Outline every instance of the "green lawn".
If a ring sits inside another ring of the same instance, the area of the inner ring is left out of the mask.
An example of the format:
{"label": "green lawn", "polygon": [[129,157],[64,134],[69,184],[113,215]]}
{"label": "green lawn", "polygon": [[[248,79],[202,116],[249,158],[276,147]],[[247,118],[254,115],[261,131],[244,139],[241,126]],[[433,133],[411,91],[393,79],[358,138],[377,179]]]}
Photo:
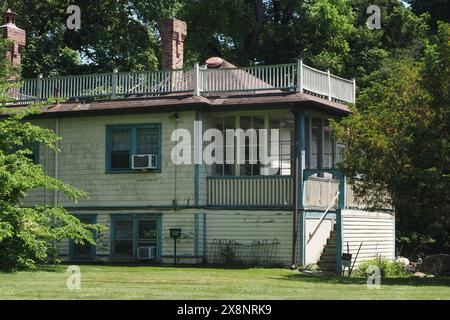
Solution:
{"label": "green lawn", "polygon": [[450,299],[450,278],[437,278],[419,279],[415,278],[399,279],[383,279],[379,290],[368,290],[365,279],[328,277],[315,277],[302,275],[295,271],[283,269],[235,269],[201,268],[143,267],[103,266],[80,266],[82,274],[80,290],[70,290],[66,288],[66,266],[44,268],[40,271],[30,272],[0,273],[0,299]]}

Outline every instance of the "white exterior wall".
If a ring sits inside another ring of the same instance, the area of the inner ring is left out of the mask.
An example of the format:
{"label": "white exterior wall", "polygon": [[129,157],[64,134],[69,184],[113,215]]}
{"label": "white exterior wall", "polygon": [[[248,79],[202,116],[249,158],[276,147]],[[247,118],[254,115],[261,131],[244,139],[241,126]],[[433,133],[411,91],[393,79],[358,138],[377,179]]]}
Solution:
{"label": "white exterior wall", "polygon": [[[59,179],[66,183],[82,189],[90,194],[88,199],[80,199],[76,206],[145,206],[150,205],[171,206],[176,192],[177,205],[194,205],[194,165],[185,165],[175,166],[171,160],[171,152],[175,142],[170,141],[171,134],[175,127],[175,120],[168,118],[172,113],[153,113],[149,114],[114,116],[96,116],[59,119],[59,135],[63,138],[60,142],[59,165]],[[161,172],[106,173],[106,126],[118,124],[145,124],[148,123],[160,123],[162,131],[162,155]],[[48,175],[54,176],[55,170],[54,153],[41,146],[40,151],[40,163],[48,169]],[[178,128],[184,128],[190,131],[193,138],[194,112],[180,112],[180,119],[177,124]],[[44,191],[33,191],[24,205],[32,205],[45,202]],[[56,119],[44,119],[32,121],[36,124],[55,129]],[[64,206],[75,206],[71,201],[60,194],[57,203]],[[47,192],[47,201],[53,201],[54,197]]]}
{"label": "white exterior wall", "polygon": [[329,236],[334,224],[334,220],[328,218],[324,219],[318,228],[315,234],[310,238],[310,233],[312,233],[318,223],[319,223],[320,217],[314,218],[308,217],[306,220],[305,231],[306,242],[305,249],[305,264],[314,264],[318,262],[320,258],[322,252]]}
{"label": "white exterior wall", "polygon": [[343,252],[347,253],[347,243],[349,246],[350,252],[352,255],[352,259],[356,259],[356,254],[360,245],[362,244],[355,266],[357,266],[361,261],[374,258],[380,256],[390,259],[395,259],[395,215],[391,212],[373,212],[358,210],[342,210],[343,236]]}
{"label": "white exterior wall", "polygon": [[251,245],[253,241],[261,241],[266,240],[271,243],[275,237],[279,242],[276,257],[276,264],[289,265],[291,261],[292,249],[292,212],[287,211],[239,210],[208,210],[207,215],[207,229],[208,248],[207,252],[209,261],[213,258],[210,246],[213,239],[222,240],[232,240],[244,245]]}

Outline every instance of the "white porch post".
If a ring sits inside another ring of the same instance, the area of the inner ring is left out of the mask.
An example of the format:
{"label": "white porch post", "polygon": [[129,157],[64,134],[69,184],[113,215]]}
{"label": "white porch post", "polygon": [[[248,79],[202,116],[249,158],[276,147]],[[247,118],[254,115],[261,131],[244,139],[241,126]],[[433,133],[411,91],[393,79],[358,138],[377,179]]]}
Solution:
{"label": "white porch post", "polygon": [[303,61],[302,59],[298,59],[297,62],[297,91],[298,93],[302,93],[303,91]]}

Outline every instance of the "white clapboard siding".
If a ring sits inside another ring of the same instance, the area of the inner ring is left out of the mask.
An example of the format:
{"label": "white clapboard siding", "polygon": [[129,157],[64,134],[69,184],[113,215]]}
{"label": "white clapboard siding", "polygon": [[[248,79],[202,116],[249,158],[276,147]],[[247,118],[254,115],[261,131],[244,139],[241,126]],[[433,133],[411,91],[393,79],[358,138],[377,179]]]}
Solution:
{"label": "white clapboard siding", "polygon": [[[322,221],[318,227],[317,225],[321,219],[317,217],[315,218],[307,218],[305,228],[306,239],[305,248],[305,264],[314,264],[318,262],[329,237],[330,237],[330,233],[333,229],[334,219],[327,218]],[[316,227],[318,228],[313,235],[313,233]]]}
{"label": "white clapboard siding", "polygon": [[[176,213],[167,213],[162,216],[162,246],[163,262],[173,263],[173,258],[170,257],[174,255],[174,240],[170,236],[170,228],[182,228],[181,237],[177,239],[177,256],[182,258],[184,260],[193,258],[194,254],[194,213]],[[192,259],[191,263],[194,262]]]}
{"label": "white clapboard siding", "polygon": [[250,245],[254,241],[258,241],[266,240],[270,242],[276,237],[280,243],[278,247],[276,258],[277,263],[285,265],[289,265],[291,260],[292,236],[292,213],[288,211],[249,211],[216,210],[218,211],[209,210],[207,214],[207,233],[208,259],[211,259],[211,244],[214,239],[221,240],[233,240],[244,245]]}
{"label": "white clapboard siding", "polygon": [[[154,113],[141,115],[129,115],[65,118],[59,119],[59,134],[62,138],[59,144],[59,180],[84,190],[89,194],[88,198],[79,199],[78,206],[136,206],[159,205],[164,206],[171,205],[176,193],[177,200],[180,205],[193,204],[195,196],[194,173],[194,164],[176,166],[176,182],[175,178],[175,166],[171,160],[172,147],[176,144],[169,139],[176,125],[174,120],[169,118],[170,113]],[[121,174],[105,173],[106,125],[135,124],[150,124],[160,122],[162,133],[162,165],[161,172],[140,172]],[[51,151],[45,152],[45,148],[40,147],[40,162],[42,166],[47,166],[48,175],[54,176],[55,168],[54,155]],[[188,111],[180,113],[179,127],[189,130],[193,137],[194,112]],[[41,190],[32,190],[24,202],[24,206],[33,206],[37,203],[45,203],[45,192]],[[55,119],[40,119],[33,121],[38,125],[55,129]],[[66,206],[74,206],[73,202],[59,193],[58,198],[58,204]],[[54,201],[53,192],[49,191],[47,195],[47,201]]]}
{"label": "white clapboard siding", "polygon": [[352,255],[352,259],[356,259],[356,254],[362,242],[362,245],[355,264],[357,266],[361,261],[381,256],[386,258],[393,259],[395,255],[395,218],[393,213],[389,212],[373,212],[357,210],[342,210],[343,236],[343,253],[347,252],[347,247]]}

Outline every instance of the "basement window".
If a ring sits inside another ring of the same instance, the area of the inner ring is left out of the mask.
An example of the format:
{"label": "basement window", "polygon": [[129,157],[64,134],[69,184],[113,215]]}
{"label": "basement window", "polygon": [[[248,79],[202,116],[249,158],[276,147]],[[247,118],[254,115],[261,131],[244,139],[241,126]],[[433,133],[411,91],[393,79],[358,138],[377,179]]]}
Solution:
{"label": "basement window", "polygon": [[132,157],[138,155],[155,155],[157,160],[156,168],[145,170],[152,172],[160,170],[161,166],[161,124],[139,124],[137,125],[115,125],[107,126],[106,161],[106,171],[110,173],[131,172],[136,172],[132,167]]}
{"label": "basement window", "polygon": [[[70,243],[69,252],[69,256],[71,261],[89,261],[94,260],[96,253],[96,247],[90,243],[86,242],[82,244],[80,243],[76,243],[71,238]],[[96,215],[82,215],[77,217],[82,223],[89,224],[96,224]],[[94,231],[93,234],[94,239],[96,238],[96,234]]]}

